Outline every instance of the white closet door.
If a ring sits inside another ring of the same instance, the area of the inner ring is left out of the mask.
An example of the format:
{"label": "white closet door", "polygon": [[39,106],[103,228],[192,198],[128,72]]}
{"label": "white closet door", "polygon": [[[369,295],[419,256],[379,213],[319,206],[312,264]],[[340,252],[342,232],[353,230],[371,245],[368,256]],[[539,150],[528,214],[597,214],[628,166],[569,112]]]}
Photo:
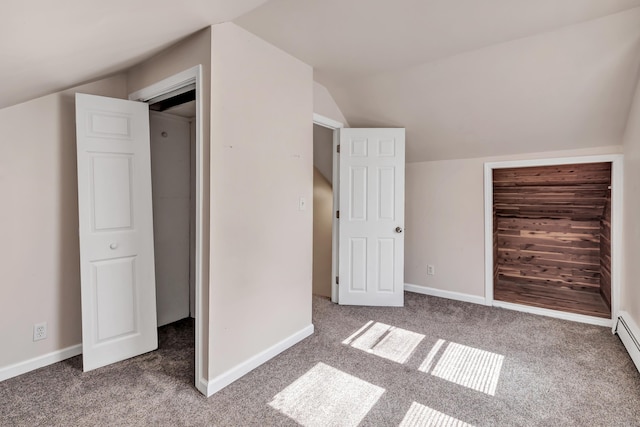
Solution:
{"label": "white closet door", "polygon": [[157,333],[151,186],[148,105],[143,103],[81,94],[76,94],[76,107],[79,224],[82,302],[83,368],[87,371],[147,352],[157,348]]}

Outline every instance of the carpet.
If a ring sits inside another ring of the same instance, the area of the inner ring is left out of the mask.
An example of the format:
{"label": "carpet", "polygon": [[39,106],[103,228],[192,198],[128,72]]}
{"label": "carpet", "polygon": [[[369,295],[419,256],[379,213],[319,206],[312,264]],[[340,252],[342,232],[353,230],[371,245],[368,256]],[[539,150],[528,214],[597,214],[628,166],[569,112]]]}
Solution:
{"label": "carpet", "polygon": [[187,319],[159,328],[159,350],[84,374],[78,356],[0,383],[0,425],[5,426],[140,426],[350,426],[640,426],[640,375],[617,337],[605,328],[406,292],[404,308],[354,307],[338,306],[323,298],[313,297],[314,334],[207,399],[194,388],[193,320]]}

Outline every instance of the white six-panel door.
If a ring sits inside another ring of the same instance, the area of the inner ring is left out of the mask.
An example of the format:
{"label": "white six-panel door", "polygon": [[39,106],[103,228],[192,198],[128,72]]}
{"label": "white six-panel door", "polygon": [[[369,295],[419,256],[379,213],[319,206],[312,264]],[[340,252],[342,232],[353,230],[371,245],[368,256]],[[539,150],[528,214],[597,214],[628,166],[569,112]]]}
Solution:
{"label": "white six-panel door", "polygon": [[370,129],[344,128],[339,130],[340,153],[339,158],[339,268],[339,303],[351,305],[402,306],[404,294],[404,191],[405,129]]}
{"label": "white six-panel door", "polygon": [[143,103],[81,94],[76,94],[76,105],[79,225],[80,247],[83,355],[83,367],[86,371],[157,349],[157,334],[151,186],[148,105]]}

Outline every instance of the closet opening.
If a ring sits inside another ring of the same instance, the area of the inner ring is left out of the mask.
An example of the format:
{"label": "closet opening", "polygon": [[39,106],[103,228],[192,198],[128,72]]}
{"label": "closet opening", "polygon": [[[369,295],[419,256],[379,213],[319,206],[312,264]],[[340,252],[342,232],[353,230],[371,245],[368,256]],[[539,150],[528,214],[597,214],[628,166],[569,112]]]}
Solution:
{"label": "closet opening", "polygon": [[156,284],[156,304],[158,327],[187,318],[195,318],[195,128],[196,107],[195,102],[195,89],[186,87],[178,94],[173,94],[149,101],[149,110],[151,166]]}
{"label": "closet opening", "polygon": [[612,319],[612,161],[604,162],[504,168],[493,168],[491,178],[493,221],[493,300],[607,319]]}
{"label": "closet opening", "polygon": [[196,339],[195,258],[196,239],[195,235],[196,213],[195,197],[196,191],[196,113],[195,90],[185,86],[178,92],[149,100],[149,119],[154,245],[156,289],[156,306],[158,333],[158,350],[176,359],[172,362],[173,374],[179,376],[183,382],[192,383],[195,377],[193,366]]}
{"label": "closet opening", "polygon": [[[208,239],[205,226],[208,219],[208,199],[205,178],[208,174],[208,162],[205,162],[208,150],[205,144],[205,127],[203,99],[203,74],[202,65],[197,65],[129,94],[129,99],[147,103],[150,108],[150,127],[152,198],[155,236],[154,240],[156,275],[156,306],[158,323],[166,331],[173,330],[176,323],[188,326],[180,337],[184,340],[172,343],[186,352],[179,359],[185,361],[184,372],[195,372],[193,379],[196,387],[202,394],[209,395],[209,384],[206,375],[206,339],[204,327],[208,320],[206,284],[202,270],[206,267],[204,254]],[[170,262],[171,274],[163,271],[165,260]],[[183,135],[178,143],[169,142],[177,133]],[[159,348],[163,347],[162,334],[159,334]],[[176,304],[166,302],[174,298],[176,292]],[[179,254],[175,261],[170,254]],[[164,290],[160,280],[166,280]],[[189,136],[185,138],[185,127]],[[179,283],[176,288],[171,283]]]}

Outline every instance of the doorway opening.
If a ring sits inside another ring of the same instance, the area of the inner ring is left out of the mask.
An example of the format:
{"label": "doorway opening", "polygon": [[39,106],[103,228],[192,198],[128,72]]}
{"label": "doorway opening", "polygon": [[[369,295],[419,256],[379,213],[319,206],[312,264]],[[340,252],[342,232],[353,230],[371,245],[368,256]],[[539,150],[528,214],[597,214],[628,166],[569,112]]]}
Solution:
{"label": "doorway opening", "polygon": [[619,260],[621,195],[621,176],[619,156],[594,156],[588,157],[540,161],[485,163],[485,239],[487,303],[497,306],[611,327],[619,305],[618,293],[620,264]]}
{"label": "doorway opening", "polygon": [[313,294],[322,297],[331,298],[332,256],[332,233],[334,212],[333,195],[334,188],[333,183],[333,130],[314,124],[313,129],[313,164],[314,168],[313,187]]}
{"label": "doorway opening", "polygon": [[611,186],[611,162],[589,164],[497,169],[493,174],[494,210],[494,245],[495,249],[494,270],[494,298],[498,300],[611,319],[611,260],[610,256]]}
{"label": "doorway opening", "polygon": [[338,206],[338,179],[339,175],[337,149],[337,130],[343,127],[342,123],[314,113],[313,120],[313,162],[314,172],[313,185],[314,189],[313,196],[313,294],[325,297],[330,297],[334,303],[338,303],[338,296],[336,279],[337,275],[338,237],[338,224],[335,206]]}
{"label": "doorway opening", "polygon": [[150,142],[155,262],[156,282],[156,306],[158,327],[190,317],[195,319],[195,275],[194,266],[195,244],[195,206],[194,202],[195,188],[195,102],[194,98],[178,105],[180,95],[150,104]]}
{"label": "doorway opening", "polygon": [[206,380],[203,376],[203,288],[202,272],[204,195],[203,190],[203,163],[202,66],[198,65],[129,95],[129,99],[148,103],[150,107],[150,119],[154,234],[158,327],[186,318],[188,322],[192,322],[195,335],[195,387],[206,395]]}

